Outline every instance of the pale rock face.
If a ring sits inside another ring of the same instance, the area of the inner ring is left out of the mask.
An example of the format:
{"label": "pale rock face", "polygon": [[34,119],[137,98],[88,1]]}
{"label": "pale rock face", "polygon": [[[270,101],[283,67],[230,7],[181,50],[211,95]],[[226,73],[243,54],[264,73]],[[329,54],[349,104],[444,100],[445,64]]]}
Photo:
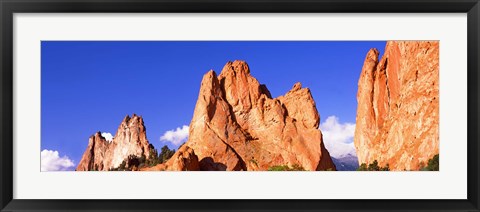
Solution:
{"label": "pale rock face", "polygon": [[335,167],[322,141],[322,135],[318,128],[319,116],[309,88],[302,88],[299,82],[286,95],[273,99],[265,85],[261,85],[250,73],[248,65],[242,61],[234,61],[226,64],[218,77],[214,71],[210,71],[204,75],[193,117],[190,126],[189,139],[186,145],[194,149],[199,158],[201,170],[266,170],[270,167],[277,165],[299,165],[308,170],[335,170]]}
{"label": "pale rock face", "polygon": [[152,147],[149,143],[146,137],[146,131],[142,117],[138,116],[134,114],[130,119],[129,115],[125,117],[119,127],[112,142],[108,142],[99,132],[89,138],[89,143],[85,152],[82,157],[82,158],[77,167],[76,171],[85,171],[94,170],[105,171],[117,167],[130,155],[135,155],[139,157],[143,155],[147,158],[149,157]]}
{"label": "pale rock face", "polygon": [[386,46],[384,55],[379,62],[378,57],[379,52],[375,49],[370,50],[367,54],[358,84],[357,102],[358,102],[354,142],[359,162],[368,164],[377,159],[381,167],[388,164],[391,170],[418,170],[421,163],[426,164],[430,158],[439,153],[439,72],[439,41],[389,41]]}

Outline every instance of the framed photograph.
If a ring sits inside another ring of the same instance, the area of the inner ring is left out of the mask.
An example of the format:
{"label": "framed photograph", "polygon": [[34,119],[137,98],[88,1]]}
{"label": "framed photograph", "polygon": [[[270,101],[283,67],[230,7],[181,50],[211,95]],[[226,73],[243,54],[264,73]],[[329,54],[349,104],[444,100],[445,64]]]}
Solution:
{"label": "framed photograph", "polygon": [[171,1],[163,0],[141,1],[118,0],[70,1],[57,0],[19,1],[1,0],[1,120],[0,211],[44,211],[67,210],[92,211],[228,211],[348,211],[391,210],[422,211],[426,210],[479,211],[478,119],[479,61],[479,0],[389,1],[291,1],[271,0],[247,1]]}

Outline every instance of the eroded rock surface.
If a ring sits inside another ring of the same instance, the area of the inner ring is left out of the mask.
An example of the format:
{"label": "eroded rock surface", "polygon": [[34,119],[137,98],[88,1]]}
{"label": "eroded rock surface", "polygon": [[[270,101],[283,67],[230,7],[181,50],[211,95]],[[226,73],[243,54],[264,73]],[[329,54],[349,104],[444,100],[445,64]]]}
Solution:
{"label": "eroded rock surface", "polygon": [[152,167],[148,167],[140,169],[142,171],[199,171],[200,169],[198,158],[195,153],[193,149],[185,145],[184,145],[166,162]]}
{"label": "eroded rock surface", "polygon": [[439,41],[387,41],[383,57],[379,60],[379,52],[375,49],[371,49],[367,54],[358,84],[357,102],[358,102],[354,141],[359,163],[371,163],[376,159],[382,167],[388,164],[391,170],[418,170],[422,164],[427,164],[429,159],[439,152]]}
{"label": "eroded rock surface", "polygon": [[76,169],[78,171],[87,171],[92,170],[105,171],[117,167],[130,155],[134,155],[140,158],[143,154],[147,158],[149,157],[150,151],[153,147],[149,143],[146,137],[146,130],[144,125],[143,118],[134,114],[132,117],[126,116],[121,123],[112,141],[110,142],[103,137],[99,131],[89,138],[89,143],[85,152]]}
{"label": "eroded rock surface", "polygon": [[322,141],[322,135],[319,129],[319,116],[309,88],[303,88],[300,83],[295,84],[291,90],[283,96],[272,98],[266,86],[261,84],[251,75],[248,65],[243,61],[234,61],[226,64],[218,77],[214,71],[210,71],[204,75],[201,85],[198,98],[190,126],[189,139],[186,144],[193,149],[198,157],[201,170],[266,170],[270,167],[278,165],[300,166],[307,170],[335,170],[335,167]]}
{"label": "eroded rock surface", "polygon": [[[273,98],[265,85],[260,84],[250,73],[248,65],[244,61],[227,62],[219,76],[213,70],[205,74],[201,83],[198,99],[190,125],[189,140],[166,162],[153,167],[141,168],[142,171],[154,171],[229,170],[267,170],[271,167],[278,166],[302,167],[306,170],[335,170],[335,166],[323,144],[321,132],[318,128],[320,119],[313,99],[310,90],[297,83],[283,96]],[[129,155],[144,156],[148,158],[152,147],[148,142],[142,118],[135,115],[131,118],[127,116],[122,122],[112,142],[108,142],[102,137],[100,132],[90,137],[88,146],[76,170],[107,170],[118,167]]]}

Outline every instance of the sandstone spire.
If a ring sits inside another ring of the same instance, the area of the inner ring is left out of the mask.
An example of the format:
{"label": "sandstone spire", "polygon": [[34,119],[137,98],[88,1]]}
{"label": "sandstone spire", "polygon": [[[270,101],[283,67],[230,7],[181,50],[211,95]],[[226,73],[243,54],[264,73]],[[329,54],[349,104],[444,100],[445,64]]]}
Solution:
{"label": "sandstone spire", "polygon": [[214,71],[210,71],[204,75],[201,85],[193,118],[190,125],[189,140],[186,144],[194,150],[200,161],[200,169],[205,170],[266,170],[270,167],[277,165],[300,166],[307,170],[335,170],[335,166],[323,144],[321,132],[318,128],[319,116],[309,88],[304,88],[298,83],[286,94],[277,98],[273,98],[265,85],[261,85],[250,73],[248,65],[243,61],[234,61],[226,64],[218,77]]}
{"label": "sandstone spire", "polygon": [[146,137],[146,129],[144,125],[143,118],[134,114],[131,117],[127,115],[120,124],[114,138],[111,142],[108,141],[98,132],[90,137],[88,146],[79,163],[76,170],[79,171],[83,171],[96,170],[103,171],[118,167],[129,155],[134,155],[138,157],[144,156],[148,158],[152,147],[149,143]]}
{"label": "sandstone spire", "polygon": [[419,170],[421,163],[426,164],[430,158],[439,153],[439,84],[439,41],[389,41],[386,45],[384,54],[379,62],[379,52],[374,48],[367,53],[358,84],[357,102],[358,102],[354,142],[359,162],[368,164],[377,159],[381,167],[389,164],[390,170]]}

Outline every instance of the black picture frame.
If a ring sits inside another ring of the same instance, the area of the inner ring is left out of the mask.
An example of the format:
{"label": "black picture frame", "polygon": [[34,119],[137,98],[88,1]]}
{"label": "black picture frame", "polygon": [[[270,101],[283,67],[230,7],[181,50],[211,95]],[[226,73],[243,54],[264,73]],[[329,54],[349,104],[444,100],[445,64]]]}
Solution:
{"label": "black picture frame", "polygon": [[[384,210],[419,211],[479,211],[479,147],[478,142],[480,130],[478,126],[479,115],[478,110],[480,84],[479,75],[479,20],[480,6],[478,0],[333,0],[329,0],[83,0],[0,0],[1,22],[1,54],[0,58],[1,70],[1,98],[0,117],[2,124],[0,131],[0,191],[0,211],[65,211],[69,210],[84,211],[223,211],[231,210],[238,211],[361,211]],[[467,13],[468,39],[468,162],[468,195],[466,200],[373,200],[369,199],[361,200],[212,200],[205,199],[191,200],[35,200],[13,199],[13,112],[14,108],[13,99],[13,13],[99,13],[131,12],[154,13],[185,13],[220,12],[234,13],[257,12],[276,13],[282,12],[309,13],[454,13]]]}

